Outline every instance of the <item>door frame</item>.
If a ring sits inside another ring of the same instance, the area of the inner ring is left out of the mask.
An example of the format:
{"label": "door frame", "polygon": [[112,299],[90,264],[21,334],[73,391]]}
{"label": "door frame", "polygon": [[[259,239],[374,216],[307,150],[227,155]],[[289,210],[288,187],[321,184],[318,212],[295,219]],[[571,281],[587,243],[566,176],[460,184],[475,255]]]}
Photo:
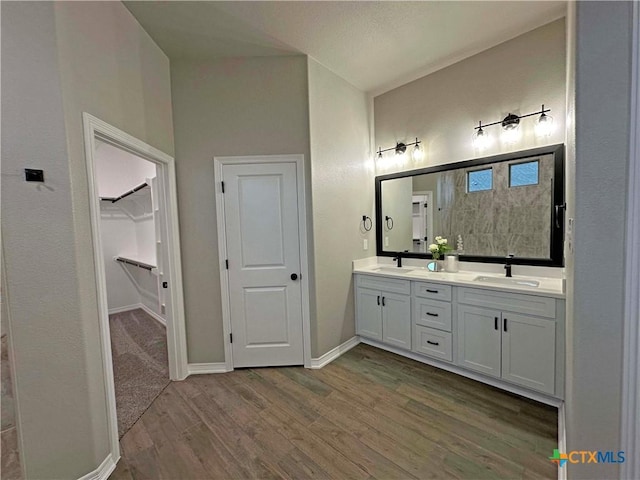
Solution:
{"label": "door frame", "polygon": [[632,8],[632,52],[630,118],[629,129],[630,137],[626,240],[625,303],[625,313],[623,319],[623,348],[621,426],[621,449],[627,452],[627,461],[620,466],[621,478],[636,478],[640,473],[640,459],[637,454],[640,450],[640,420],[637,415],[640,404],[640,325],[637,320],[640,316],[640,302],[637,293],[640,288],[640,254],[637,249],[640,239],[640,66],[640,5],[634,1]]}
{"label": "door frame", "polygon": [[162,193],[164,198],[168,255],[168,278],[171,283],[171,321],[167,321],[167,340],[170,380],[183,380],[188,374],[183,290],[178,223],[177,194],[174,158],[140,140],[84,111],[83,114],[84,139],[94,260],[99,323],[101,339],[101,350],[108,415],[108,428],[110,437],[111,451],[115,459],[119,458],[119,444],[109,321],[105,267],[103,256],[100,221],[100,204],[95,162],[97,138],[152,162],[157,166],[157,175],[162,175],[164,187]]}
{"label": "door frame", "polygon": [[285,154],[281,155],[233,156],[214,156],[214,172],[216,207],[216,216],[218,239],[218,253],[222,306],[225,362],[226,370],[231,372],[234,368],[232,351],[230,339],[231,328],[230,299],[228,272],[226,268],[227,251],[226,238],[226,220],[224,214],[224,197],[221,184],[224,165],[253,164],[294,163],[296,167],[299,242],[300,248],[300,277],[302,308],[303,353],[304,367],[311,368],[310,306],[309,281],[309,261],[308,256],[306,194],[304,154]]}

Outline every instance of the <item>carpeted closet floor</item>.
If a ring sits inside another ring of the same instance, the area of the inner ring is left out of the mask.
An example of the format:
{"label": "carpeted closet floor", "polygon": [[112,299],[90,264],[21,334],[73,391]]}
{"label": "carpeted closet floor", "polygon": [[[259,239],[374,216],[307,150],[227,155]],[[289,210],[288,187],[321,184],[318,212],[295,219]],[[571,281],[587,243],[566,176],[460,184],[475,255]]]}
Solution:
{"label": "carpeted closet floor", "polygon": [[169,377],[166,332],[166,328],[141,309],[109,315],[115,386],[119,437],[123,436],[132,426],[170,382]]}

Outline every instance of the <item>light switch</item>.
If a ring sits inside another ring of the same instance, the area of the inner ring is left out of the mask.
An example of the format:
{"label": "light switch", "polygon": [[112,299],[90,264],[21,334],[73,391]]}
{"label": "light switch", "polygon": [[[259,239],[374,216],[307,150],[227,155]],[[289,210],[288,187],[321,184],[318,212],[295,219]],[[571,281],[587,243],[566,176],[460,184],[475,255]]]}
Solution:
{"label": "light switch", "polygon": [[389,237],[387,236],[385,236],[385,240],[384,241],[385,247],[388,247],[389,245]]}
{"label": "light switch", "polygon": [[363,250],[368,250],[368,239],[364,239],[363,242]]}

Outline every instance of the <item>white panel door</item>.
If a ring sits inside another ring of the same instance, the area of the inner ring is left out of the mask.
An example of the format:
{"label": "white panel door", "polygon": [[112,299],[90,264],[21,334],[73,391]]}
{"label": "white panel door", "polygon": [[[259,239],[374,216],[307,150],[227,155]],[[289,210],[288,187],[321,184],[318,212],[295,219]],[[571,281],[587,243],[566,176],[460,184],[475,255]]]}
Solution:
{"label": "white panel door", "polygon": [[303,341],[300,273],[300,255],[296,169],[296,163],[257,163],[255,164],[223,165],[225,227],[227,244],[233,367],[303,365]]}
{"label": "white panel door", "polygon": [[459,366],[467,368],[495,377],[501,377],[501,312],[489,309],[462,305],[458,305],[458,362]]}

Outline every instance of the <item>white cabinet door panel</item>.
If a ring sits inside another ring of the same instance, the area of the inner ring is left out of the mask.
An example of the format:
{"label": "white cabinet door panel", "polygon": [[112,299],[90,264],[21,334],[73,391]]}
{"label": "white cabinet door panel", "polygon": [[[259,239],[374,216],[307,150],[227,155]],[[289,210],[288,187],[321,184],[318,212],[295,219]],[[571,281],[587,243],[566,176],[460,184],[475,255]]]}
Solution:
{"label": "white cabinet door panel", "polygon": [[462,367],[477,371],[495,377],[500,377],[501,371],[501,349],[500,312],[489,309],[460,305],[458,309],[458,364]]}
{"label": "white cabinet door panel", "polygon": [[410,297],[406,295],[401,295],[392,293],[382,292],[383,298],[383,306],[382,310],[383,322],[383,342],[401,348],[411,350],[411,318]]}
{"label": "white cabinet door panel", "polygon": [[524,386],[551,394],[555,392],[555,322],[556,321],[504,312],[503,317],[503,330],[502,334],[503,342],[502,375],[503,379]]}
{"label": "white cabinet door panel", "polygon": [[380,291],[361,288],[357,288],[357,318],[356,325],[358,334],[373,339],[382,340],[382,321],[381,298],[382,296]]}

